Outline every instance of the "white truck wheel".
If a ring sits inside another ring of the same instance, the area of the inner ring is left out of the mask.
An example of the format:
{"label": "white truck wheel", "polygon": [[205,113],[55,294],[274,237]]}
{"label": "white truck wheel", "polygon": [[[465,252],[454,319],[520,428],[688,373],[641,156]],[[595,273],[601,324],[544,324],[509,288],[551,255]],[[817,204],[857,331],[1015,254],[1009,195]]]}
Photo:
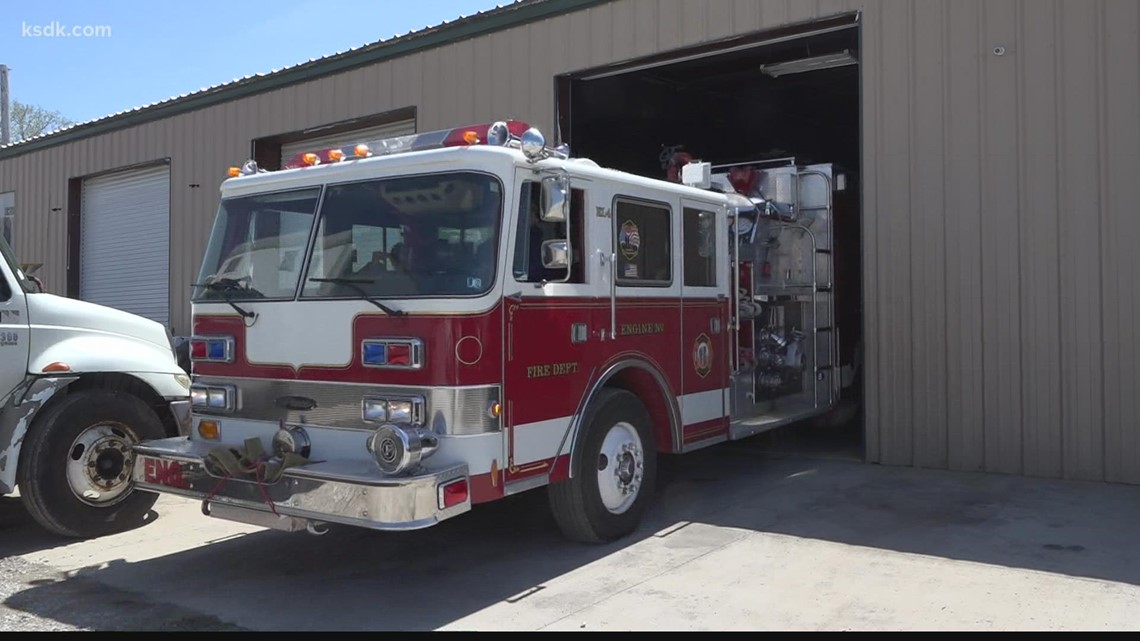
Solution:
{"label": "white truck wheel", "polygon": [[22,499],[34,519],[49,531],[68,537],[91,538],[127,530],[141,525],[157,498],[157,494],[134,490],[131,475],[134,458],[132,446],[143,440],[162,438],[165,434],[159,417],[139,398],[122,391],[99,389],[67,393],[35,420],[21,450],[17,483]]}

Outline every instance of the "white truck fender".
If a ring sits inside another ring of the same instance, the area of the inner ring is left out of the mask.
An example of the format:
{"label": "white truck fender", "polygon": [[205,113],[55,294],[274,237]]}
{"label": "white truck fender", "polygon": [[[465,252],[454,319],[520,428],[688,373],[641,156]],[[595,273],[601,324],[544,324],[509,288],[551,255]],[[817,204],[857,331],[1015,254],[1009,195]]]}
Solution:
{"label": "white truck fender", "polygon": [[11,393],[0,409],[0,495],[10,493],[15,489],[19,452],[24,438],[38,411],[59,391],[78,379],[78,376],[59,376],[57,377],[29,377]]}
{"label": "white truck fender", "polygon": [[[81,378],[73,372],[65,376],[29,377],[14,391],[0,408],[0,495],[12,492],[15,486],[20,452],[23,440],[41,408],[60,391]],[[186,433],[190,422],[190,406],[188,398],[190,379],[183,371],[175,374],[160,372],[134,372],[121,370],[101,373],[122,373],[138,379],[150,387],[156,394],[169,401],[169,405],[180,433]]]}

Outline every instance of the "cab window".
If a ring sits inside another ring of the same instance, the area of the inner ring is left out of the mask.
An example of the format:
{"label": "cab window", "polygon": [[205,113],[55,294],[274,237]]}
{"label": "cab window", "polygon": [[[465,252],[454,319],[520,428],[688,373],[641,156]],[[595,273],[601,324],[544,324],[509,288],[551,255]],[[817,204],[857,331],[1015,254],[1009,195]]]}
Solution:
{"label": "cab window", "polygon": [[687,207],[683,211],[683,235],[684,285],[688,287],[716,287],[716,248],[715,213]]}
{"label": "cab window", "polygon": [[665,205],[640,201],[618,199],[615,203],[613,220],[616,227],[617,273],[617,284],[621,286],[644,287],[665,287],[672,283],[672,266],[671,209]]}
{"label": "cab window", "polygon": [[[566,277],[566,269],[546,269],[541,261],[541,247],[544,241],[562,238],[566,235],[565,224],[546,222],[539,219],[541,203],[541,183],[534,181],[527,181],[522,184],[520,196],[520,208],[518,220],[513,261],[513,274],[517,282],[538,283],[546,281],[563,281]],[[583,218],[585,195],[582,189],[571,189],[570,202],[570,220],[572,253],[569,283],[584,283],[584,272],[582,263],[583,247]]]}

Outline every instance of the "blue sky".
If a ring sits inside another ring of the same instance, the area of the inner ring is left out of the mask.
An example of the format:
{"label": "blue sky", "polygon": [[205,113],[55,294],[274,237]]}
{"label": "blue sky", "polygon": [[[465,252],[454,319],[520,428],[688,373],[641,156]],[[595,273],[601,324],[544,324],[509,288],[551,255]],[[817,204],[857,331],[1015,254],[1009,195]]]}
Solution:
{"label": "blue sky", "polygon": [[[274,2],[195,0],[191,2],[123,0],[92,1],[74,0],[43,0],[32,3],[5,3],[0,15],[0,63],[9,65],[11,98],[59,111],[72,120],[82,122],[244,76],[280,68],[489,9],[508,0],[278,0]],[[36,28],[54,24],[70,30],[76,27],[110,27],[110,36],[100,37],[34,35]]]}

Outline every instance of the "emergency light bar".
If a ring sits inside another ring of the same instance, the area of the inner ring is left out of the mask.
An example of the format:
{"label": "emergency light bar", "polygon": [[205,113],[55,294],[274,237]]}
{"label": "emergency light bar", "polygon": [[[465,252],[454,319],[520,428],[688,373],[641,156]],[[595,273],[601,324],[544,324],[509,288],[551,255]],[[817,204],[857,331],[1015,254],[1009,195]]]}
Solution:
{"label": "emergency light bar", "polygon": [[283,164],[283,169],[290,169],[362,158],[447,147],[468,146],[481,144],[506,145],[513,138],[521,139],[530,126],[522,121],[507,120],[505,136],[502,131],[490,131],[494,123],[490,123],[388,138],[339,148],[330,148],[315,152],[298,153]]}

